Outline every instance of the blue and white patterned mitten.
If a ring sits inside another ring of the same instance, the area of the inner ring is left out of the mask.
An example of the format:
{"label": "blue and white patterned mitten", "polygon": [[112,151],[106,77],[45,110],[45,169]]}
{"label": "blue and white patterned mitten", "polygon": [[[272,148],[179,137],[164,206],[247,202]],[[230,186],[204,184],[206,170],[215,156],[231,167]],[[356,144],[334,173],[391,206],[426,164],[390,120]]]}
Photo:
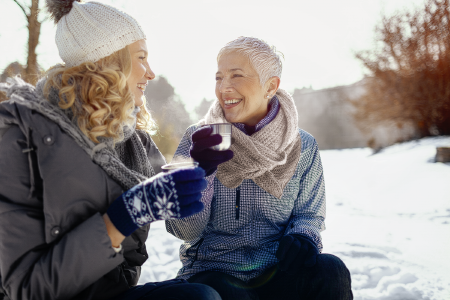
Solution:
{"label": "blue and white patterned mitten", "polygon": [[205,173],[202,168],[191,168],[175,170],[167,173],[161,173],[148,179],[144,182],[135,186],[124,193],[111,204],[107,211],[107,213],[111,221],[115,226],[124,236],[128,236],[138,228],[144,225],[158,220],[162,220],[182,218],[192,215],[201,211],[204,206],[200,200],[202,196],[201,193],[206,187]]}

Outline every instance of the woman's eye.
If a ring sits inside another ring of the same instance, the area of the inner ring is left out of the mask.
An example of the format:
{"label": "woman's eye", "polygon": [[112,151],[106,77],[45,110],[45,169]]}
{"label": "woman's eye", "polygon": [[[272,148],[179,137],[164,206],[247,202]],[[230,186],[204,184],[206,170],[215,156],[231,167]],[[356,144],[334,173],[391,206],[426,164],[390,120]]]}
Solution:
{"label": "woman's eye", "polygon": [[139,57],[139,59],[144,60],[146,58],[144,57]]}
{"label": "woman's eye", "polygon": [[217,77],[216,76],[216,81],[221,80],[223,78]]}
{"label": "woman's eye", "polygon": [[232,78],[233,76],[233,78],[236,77],[244,77],[242,75],[238,74],[233,74]]}

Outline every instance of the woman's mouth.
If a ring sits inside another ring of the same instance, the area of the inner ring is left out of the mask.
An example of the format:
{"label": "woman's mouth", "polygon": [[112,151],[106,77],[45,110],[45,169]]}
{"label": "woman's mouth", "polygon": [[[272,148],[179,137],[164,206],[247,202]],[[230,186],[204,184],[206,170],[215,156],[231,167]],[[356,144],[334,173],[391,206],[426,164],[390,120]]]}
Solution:
{"label": "woman's mouth", "polygon": [[146,88],[147,84],[137,84],[137,88],[141,90],[142,93],[144,93]]}
{"label": "woman's mouth", "polygon": [[224,107],[228,109],[232,108],[238,105],[242,100],[243,99],[231,99],[227,100],[224,100]]}

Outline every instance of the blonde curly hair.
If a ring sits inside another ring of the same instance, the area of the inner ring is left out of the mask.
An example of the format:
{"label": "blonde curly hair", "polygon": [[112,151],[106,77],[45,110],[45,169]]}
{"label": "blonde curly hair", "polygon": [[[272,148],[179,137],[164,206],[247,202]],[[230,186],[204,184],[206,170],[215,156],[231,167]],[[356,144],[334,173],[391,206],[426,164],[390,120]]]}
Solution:
{"label": "blonde curly hair", "polygon": [[[47,94],[51,87],[59,90],[59,106],[63,109],[71,109],[81,131],[93,141],[99,144],[98,137],[112,137],[115,142],[123,140],[123,126],[134,122],[132,115],[135,104],[134,97],[127,84],[127,79],[131,73],[131,56],[128,46],[96,62],[86,62],[74,67],[69,68],[61,65],[50,68],[46,74],[48,78],[44,88]],[[136,129],[140,129],[152,134],[156,132],[157,126],[146,108],[144,96],[144,103],[136,117]]]}

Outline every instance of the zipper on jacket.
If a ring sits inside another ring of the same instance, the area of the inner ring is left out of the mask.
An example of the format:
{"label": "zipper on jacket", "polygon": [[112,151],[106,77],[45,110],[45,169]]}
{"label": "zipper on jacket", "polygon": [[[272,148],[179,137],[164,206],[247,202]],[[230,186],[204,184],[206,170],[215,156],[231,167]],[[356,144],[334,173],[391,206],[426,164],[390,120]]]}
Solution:
{"label": "zipper on jacket", "polygon": [[201,238],[201,239],[189,248],[187,252],[193,248],[197,247],[195,251],[195,255],[193,260],[190,265],[190,267],[191,269],[193,265],[196,260],[197,260],[198,254],[199,249],[204,240],[204,238]]}
{"label": "zipper on jacket", "polygon": [[239,185],[236,189],[236,196],[235,213],[235,219],[237,220],[239,219],[240,201],[240,187]]}

